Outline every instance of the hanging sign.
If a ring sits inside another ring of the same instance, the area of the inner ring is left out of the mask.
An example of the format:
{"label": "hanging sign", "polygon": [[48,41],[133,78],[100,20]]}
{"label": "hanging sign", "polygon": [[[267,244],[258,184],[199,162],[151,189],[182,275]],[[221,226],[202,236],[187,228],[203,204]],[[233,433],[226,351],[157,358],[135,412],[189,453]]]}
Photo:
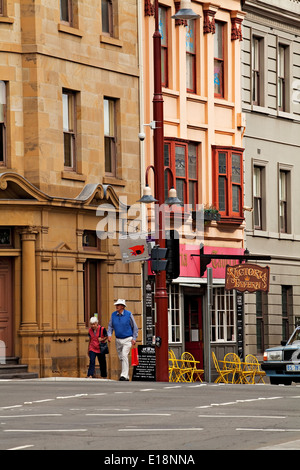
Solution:
{"label": "hanging sign", "polygon": [[122,260],[123,263],[128,263],[138,261],[144,261],[149,259],[150,255],[148,249],[148,243],[146,237],[133,239],[129,237],[127,238],[120,238],[119,243]]}
{"label": "hanging sign", "polygon": [[244,292],[247,291],[252,293],[258,291],[269,292],[269,280],[270,270],[269,266],[263,267],[253,264],[249,264],[247,263],[234,266],[226,265],[225,288],[227,290],[236,290],[240,292]]}

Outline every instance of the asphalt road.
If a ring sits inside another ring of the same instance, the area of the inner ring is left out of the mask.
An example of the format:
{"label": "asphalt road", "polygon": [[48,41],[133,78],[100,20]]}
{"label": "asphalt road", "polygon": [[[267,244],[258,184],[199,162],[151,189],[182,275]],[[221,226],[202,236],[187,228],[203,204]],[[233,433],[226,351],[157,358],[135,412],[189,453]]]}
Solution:
{"label": "asphalt road", "polygon": [[[143,451],[143,463],[158,464],[162,454],[155,455],[155,451],[167,451],[166,458],[176,453],[196,457],[199,450],[300,449],[300,386],[237,385],[136,382],[120,382],[91,379],[38,379],[26,380],[0,381],[0,450],[102,450],[101,458],[111,460],[103,463],[117,463],[112,460],[123,455],[134,456],[136,450]],[[132,467],[138,466],[138,462],[130,461]]]}

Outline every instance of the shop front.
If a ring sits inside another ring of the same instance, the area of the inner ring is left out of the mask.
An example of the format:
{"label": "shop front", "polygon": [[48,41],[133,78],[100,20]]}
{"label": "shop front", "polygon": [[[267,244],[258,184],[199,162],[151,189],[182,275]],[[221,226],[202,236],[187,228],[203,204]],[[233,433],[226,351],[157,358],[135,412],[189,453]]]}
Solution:
{"label": "shop front", "polygon": [[[201,364],[202,368],[208,367],[208,358],[204,356],[208,350],[207,346],[210,340],[210,348],[220,358],[229,352],[238,352],[238,323],[242,320],[242,316],[238,319],[238,307],[236,291],[225,291],[225,275],[226,265],[234,265],[239,262],[235,259],[221,259],[222,255],[231,255],[235,257],[244,254],[244,249],[204,246],[204,254],[220,255],[220,259],[214,259],[207,267],[212,269],[212,302],[208,307],[207,288],[207,271],[200,278],[200,247],[193,245],[180,245],[180,257],[181,263],[180,276],[169,285],[169,346],[179,358],[183,351],[190,352]],[[208,312],[210,312],[210,339],[207,331]]]}

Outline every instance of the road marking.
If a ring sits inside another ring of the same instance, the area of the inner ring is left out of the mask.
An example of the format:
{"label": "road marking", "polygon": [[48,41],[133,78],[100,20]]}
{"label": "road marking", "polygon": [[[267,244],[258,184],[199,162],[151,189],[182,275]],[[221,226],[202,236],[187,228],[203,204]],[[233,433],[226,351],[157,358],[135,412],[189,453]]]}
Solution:
{"label": "road marking", "polygon": [[269,428],[236,428],[236,431],[242,431],[267,432],[299,432],[300,430],[300,428],[296,429],[285,429],[277,428],[279,429],[273,428],[275,429]]}
{"label": "road marking", "polygon": [[90,414],[86,414],[86,416],[113,416],[118,417],[122,416],[126,417],[131,416],[171,416],[171,414],[165,413],[92,413]]}
{"label": "road marking", "polygon": [[34,447],[34,445],[24,445],[22,446],[21,446],[13,448],[7,449],[8,450],[22,450],[27,448]]}
{"label": "road marking", "polygon": [[259,419],[286,419],[286,417],[284,416],[263,416],[245,415],[207,415],[203,414],[205,415],[198,415],[198,417],[209,418],[244,418],[248,419],[250,418]]}
{"label": "road marking", "polygon": [[257,397],[259,398],[247,399],[240,399],[235,401],[222,403],[213,403],[209,405],[205,405],[196,407],[196,408],[201,409],[215,407],[223,406],[234,405],[241,403],[246,403],[259,401],[268,400],[275,400],[284,398],[282,397],[266,397],[268,398],[262,397]]}
{"label": "road marking", "polygon": [[0,416],[0,418],[6,418],[4,419],[10,418],[8,419],[14,418],[18,418],[35,417],[53,417],[62,416],[62,414],[31,414],[29,415],[18,415],[4,416]]}
{"label": "road marking", "polygon": [[203,428],[151,428],[141,428],[129,429],[125,428],[127,429],[120,429],[117,431],[122,432],[165,432],[178,431],[180,432],[185,431],[203,431]]}
{"label": "road marking", "polygon": [[29,433],[33,432],[32,433],[38,432],[36,433],[48,433],[57,432],[61,433],[61,432],[65,433],[72,432],[85,432],[88,430],[86,429],[52,429],[54,430],[49,429],[45,430],[46,429],[9,429],[7,430],[3,430],[3,432],[12,432]]}

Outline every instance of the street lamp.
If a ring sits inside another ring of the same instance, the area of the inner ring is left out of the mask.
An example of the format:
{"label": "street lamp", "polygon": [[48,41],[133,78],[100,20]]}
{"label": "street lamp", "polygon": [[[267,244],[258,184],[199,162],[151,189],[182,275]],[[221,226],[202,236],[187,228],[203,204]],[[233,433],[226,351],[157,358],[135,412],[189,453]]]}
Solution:
{"label": "street lamp", "polygon": [[[157,123],[154,132],[154,157],[155,179],[155,195],[161,208],[164,203],[165,192],[164,187],[164,118],[162,88],[161,65],[161,34],[159,30],[159,4],[158,0],[154,0],[155,31],[153,37],[154,77],[153,114],[153,120]],[[156,326],[156,337],[161,339],[157,348],[156,355],[156,380],[162,382],[169,382],[168,357],[168,300],[166,284],[166,271],[157,272],[156,279],[156,284],[155,297],[157,317]],[[175,15],[172,17],[186,20],[199,17],[191,10],[191,0],[181,0],[181,8],[177,13],[180,17]],[[165,248],[165,223],[163,211],[159,211],[158,230],[158,238],[156,242],[161,248]]]}
{"label": "street lamp", "polygon": [[196,14],[191,8],[191,0],[181,0],[180,8],[178,12],[170,18],[176,19],[185,20],[197,19],[200,15]]}

